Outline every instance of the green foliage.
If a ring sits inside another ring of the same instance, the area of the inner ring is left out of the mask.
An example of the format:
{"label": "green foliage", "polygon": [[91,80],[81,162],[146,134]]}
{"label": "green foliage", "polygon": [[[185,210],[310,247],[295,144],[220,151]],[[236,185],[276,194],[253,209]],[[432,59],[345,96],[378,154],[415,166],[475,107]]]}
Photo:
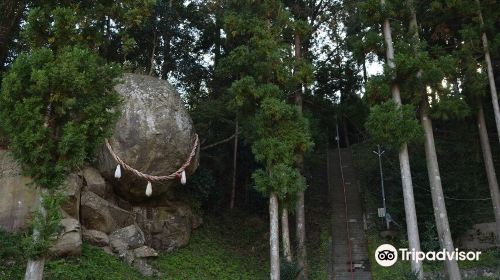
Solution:
{"label": "green foliage", "polygon": [[133,268],[129,266],[115,257],[108,254],[99,248],[84,244],[82,250],[82,255],[77,258],[62,258],[49,261],[46,266],[44,278],[58,280],[109,280],[129,280],[150,279],[143,276]]}
{"label": "green foliage", "polygon": [[46,213],[37,212],[34,221],[34,226],[40,233],[38,240],[30,239],[27,243],[31,257],[43,254],[50,245],[50,237],[56,232],[59,218],[59,204],[61,200],[54,192],[60,187],[68,174],[83,165],[85,161],[91,160],[98,147],[110,133],[117,115],[118,96],[112,89],[120,69],[115,65],[105,65],[101,59],[85,49],[73,48],[66,48],[55,54],[50,49],[41,49],[19,56],[5,76],[2,85],[2,92],[0,96],[0,116],[2,120],[1,129],[8,139],[10,149],[17,160],[21,163],[24,173],[32,178],[35,184],[47,190],[49,194],[42,197]]}
{"label": "green foliage", "polygon": [[105,65],[102,60],[87,50],[78,48],[65,48],[59,54],[47,49],[34,50],[31,54],[24,54],[19,57],[5,76],[0,99],[0,115],[2,119],[2,130],[8,137],[13,154],[21,162],[24,172],[31,177],[37,185],[53,190],[61,185],[67,174],[80,166],[87,160],[91,159],[97,148],[110,133],[117,115],[119,98],[112,88],[120,71],[118,65]]}
{"label": "green foliage", "polygon": [[220,223],[225,218],[218,216],[218,223],[211,220],[206,220],[202,228],[196,231],[186,247],[173,252],[161,255],[155,262],[159,270],[170,279],[194,279],[192,280],[215,279],[227,280],[234,279],[268,279],[268,272],[267,255],[265,249],[266,245],[265,239],[255,240],[255,236],[259,236],[264,233],[264,227],[247,227],[243,224],[239,223],[240,217],[228,217],[227,223]]}
{"label": "green foliage", "polygon": [[439,102],[432,102],[431,115],[433,119],[436,119],[444,120],[455,119],[459,120],[463,119],[470,114],[470,109],[468,105],[462,97],[453,95],[447,96],[441,96]]}
{"label": "green foliage", "polygon": [[298,191],[305,189],[305,180],[294,167],[295,153],[305,153],[312,145],[307,122],[292,105],[285,103],[285,97],[302,83],[308,83],[311,79],[312,68],[306,62],[297,62],[287,54],[287,44],[282,38],[287,26],[291,24],[290,15],[283,7],[281,1],[267,1],[256,3],[252,1],[228,1],[224,18],[224,29],[231,49],[226,56],[222,58],[216,73],[232,80],[228,91],[232,97],[231,106],[238,110],[239,118],[242,120],[245,138],[252,144],[252,150],[256,160],[265,168],[255,171],[252,177],[255,181],[257,190],[266,195],[275,191],[281,199],[292,196]]}
{"label": "green foliage", "polygon": [[371,103],[377,104],[388,100],[391,96],[391,89],[390,87],[391,83],[389,78],[385,75],[375,75],[370,78],[366,86],[366,92]]}
{"label": "green foliage", "polygon": [[403,105],[399,108],[393,101],[389,101],[372,107],[369,117],[366,123],[366,127],[375,140],[376,141],[394,149],[399,149],[404,143],[411,143],[420,140],[423,134],[422,128],[419,123],[415,118],[415,112],[413,106],[409,105]]}
{"label": "green foliage", "polygon": [[306,189],[306,184],[305,179],[296,168],[281,163],[267,168],[267,170],[259,169],[254,172],[252,176],[255,182],[255,188],[260,192],[264,194],[268,194],[273,192],[277,194],[281,201],[285,200],[288,196],[292,196]]}
{"label": "green foliage", "polygon": [[197,170],[189,180],[185,186],[179,186],[178,191],[186,195],[190,200],[190,205],[197,213],[201,212],[202,207],[205,206],[206,207],[210,199],[214,197],[219,197],[221,190],[216,183],[212,170],[200,165]]}
{"label": "green foliage", "polygon": [[300,117],[298,112],[294,106],[276,98],[265,97],[254,118],[255,124],[253,127],[254,144],[253,151],[258,161],[263,162],[266,167],[270,167],[276,164],[281,163],[292,165],[294,160],[294,156],[296,152],[303,153],[307,151],[312,145],[308,131],[308,124],[306,119]]}
{"label": "green foliage", "polygon": [[19,234],[11,234],[3,231],[0,228],[0,279],[4,280],[17,279],[22,279],[24,276],[26,260],[23,249],[19,241],[24,237]]}
{"label": "green foliage", "polygon": [[53,191],[46,192],[42,190],[42,205],[44,209],[44,212],[37,211],[32,223],[32,227],[38,230],[37,240],[35,241],[33,236],[27,236],[22,240],[23,246],[27,256],[31,259],[35,259],[43,255],[51,246],[56,233],[60,231],[60,226],[59,222],[62,217],[60,206],[65,197],[60,194]]}
{"label": "green foliage", "polygon": [[297,264],[293,262],[289,262],[283,259],[280,263],[280,279],[283,280],[296,280],[300,272],[300,269]]}
{"label": "green foliage", "polygon": [[[77,280],[84,279],[102,280],[106,279],[119,280],[123,279],[132,280],[145,279],[137,271],[115,257],[105,253],[102,249],[84,244],[82,250],[82,255],[77,258],[68,258],[54,259],[47,261],[44,273],[45,279]],[[0,231],[0,268],[0,279],[5,280],[18,279],[22,279],[24,276],[27,258],[31,255],[30,249],[23,247],[19,240],[25,237],[17,234],[12,234]]]}
{"label": "green foliage", "polygon": [[[69,46],[78,46],[102,51],[107,50],[112,42],[112,36],[116,36],[121,43],[117,52],[126,57],[136,46],[136,42],[130,36],[131,29],[141,25],[144,20],[149,14],[155,0],[126,0],[106,2],[101,1],[93,2],[69,1],[50,1],[44,0],[35,2],[30,9],[26,25],[22,32],[22,37],[31,49],[49,47],[53,50],[59,50]],[[115,22],[112,27],[110,21]]]}

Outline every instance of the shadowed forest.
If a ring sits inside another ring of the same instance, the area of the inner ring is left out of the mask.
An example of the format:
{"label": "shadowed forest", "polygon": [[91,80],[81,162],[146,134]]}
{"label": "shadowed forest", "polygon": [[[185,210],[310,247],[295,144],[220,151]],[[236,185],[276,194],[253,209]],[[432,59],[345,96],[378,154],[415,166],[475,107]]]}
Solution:
{"label": "shadowed forest", "polygon": [[[494,0],[127,0],[112,1],[92,0],[0,0],[0,279],[360,279],[389,280],[406,279],[500,279],[500,190],[497,177],[500,169],[500,111],[497,87],[500,83],[500,3]],[[401,254],[395,265],[382,266],[378,248],[382,243],[419,252],[481,251],[480,259],[403,260]]]}

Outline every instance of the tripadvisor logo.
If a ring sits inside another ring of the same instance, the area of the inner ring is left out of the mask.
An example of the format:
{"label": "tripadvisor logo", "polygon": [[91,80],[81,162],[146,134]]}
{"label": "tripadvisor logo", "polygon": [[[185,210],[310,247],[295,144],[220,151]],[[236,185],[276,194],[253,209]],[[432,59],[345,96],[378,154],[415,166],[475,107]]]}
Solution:
{"label": "tripadvisor logo", "polygon": [[398,257],[398,253],[395,247],[389,244],[383,244],[378,247],[375,252],[375,259],[379,265],[386,267],[388,267],[394,265],[397,261]]}
{"label": "tripadvisor logo", "polygon": [[410,250],[406,248],[401,248],[398,250],[393,246],[389,244],[383,244],[378,247],[375,252],[375,259],[378,264],[382,266],[387,267],[394,265],[398,261],[398,256],[403,261],[408,261],[412,260],[417,262],[426,261],[440,261],[449,260],[466,261],[464,260],[473,261],[478,261],[480,257],[481,253],[480,251],[471,251],[467,252],[456,249],[450,252],[443,249],[439,251],[427,251],[429,252],[415,251],[414,249]]}

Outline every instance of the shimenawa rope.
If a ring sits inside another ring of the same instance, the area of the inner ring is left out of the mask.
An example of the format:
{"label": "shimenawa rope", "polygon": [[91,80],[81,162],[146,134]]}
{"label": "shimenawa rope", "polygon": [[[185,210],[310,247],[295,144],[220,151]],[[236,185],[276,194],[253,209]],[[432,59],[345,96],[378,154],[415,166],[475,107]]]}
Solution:
{"label": "shimenawa rope", "polygon": [[198,147],[199,142],[199,138],[197,134],[195,134],[195,140],[190,154],[186,161],[179,169],[172,173],[168,175],[162,176],[157,176],[144,173],[132,167],[123,161],[115,152],[111,146],[109,139],[106,139],[106,146],[111,155],[118,164],[117,168],[115,172],[115,177],[120,179],[121,173],[120,166],[126,170],[141,178],[146,179],[148,183],[146,190],[146,195],[149,196],[152,194],[151,183],[149,182],[156,182],[176,179],[180,178],[182,184],[186,183],[185,169],[190,165],[192,160],[196,154]]}

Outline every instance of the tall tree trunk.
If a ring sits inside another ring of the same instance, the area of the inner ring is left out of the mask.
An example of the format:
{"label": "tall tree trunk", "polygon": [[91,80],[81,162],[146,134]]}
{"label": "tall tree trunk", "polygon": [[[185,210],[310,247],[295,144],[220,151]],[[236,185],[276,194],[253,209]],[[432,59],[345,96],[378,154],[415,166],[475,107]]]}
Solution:
{"label": "tall tree trunk", "polygon": [[[485,59],[487,67],[487,73],[489,82],[490,90],[494,112],[495,122],[496,123],[497,135],[500,143],[500,111],[498,97],[495,82],[492,63],[488,43],[488,39],[485,31],[482,29],[482,40],[484,52]],[[482,15],[481,9],[480,0],[476,0],[481,27],[484,28],[484,21]]]}
{"label": "tall tree trunk", "polygon": [[494,212],[496,223],[496,245],[500,247],[500,192],[492,156],[491,148],[489,143],[488,134],[485,121],[483,106],[481,100],[478,99],[477,103],[478,105],[478,111],[477,122],[480,139],[480,141],[488,182],[491,195]]}
{"label": "tall tree trunk", "polygon": [[287,208],[283,208],[281,217],[282,231],[282,236],[283,250],[284,256],[287,262],[292,262],[292,255],[290,243],[289,225],[288,214],[288,210]]}
{"label": "tall tree trunk", "polygon": [[44,269],[45,259],[43,256],[42,258],[35,260],[28,260],[27,266],[25,274],[25,280],[42,280],[43,278]]}
{"label": "tall tree trunk", "polygon": [[[403,192],[407,229],[408,239],[410,250],[420,251],[420,244],[416,211],[414,198],[412,181],[410,165],[407,144],[405,143],[400,149],[399,154],[399,158],[402,181]],[[391,31],[389,19],[387,17],[383,23],[383,33],[386,45],[386,57],[388,66],[392,69],[395,69],[394,56],[394,51]],[[419,279],[423,278],[422,262],[418,262],[412,259],[411,266],[413,273],[417,274]],[[402,105],[399,86],[394,83],[391,88],[392,96],[398,106]],[[385,0],[381,0],[381,5],[385,6]]]}
{"label": "tall tree trunk", "polygon": [[270,229],[270,257],[271,263],[270,280],[280,280],[280,270],[279,247],[279,236],[278,199],[276,193],[271,193],[269,200],[269,207]]}
{"label": "tall tree trunk", "polygon": [[[424,130],[424,138],[426,161],[427,168],[430,185],[434,213],[439,240],[441,248],[449,252],[454,252],[454,246],[451,234],[442,186],[434,138],[433,131],[432,121],[429,114],[429,104],[426,92],[422,85],[420,85],[420,90],[422,98],[421,116],[421,120]],[[409,0],[408,4],[411,13],[410,30],[414,39],[414,51],[417,53],[420,40],[419,37],[417,20],[413,0]],[[445,267],[448,279],[459,280],[461,279],[459,268],[456,260],[445,260]],[[416,77],[420,79],[423,71],[419,70]]]}
{"label": "tall tree trunk", "polygon": [[[428,177],[429,177],[431,193],[435,219],[441,248],[449,252],[454,252],[454,245],[451,235],[447,213],[442,186],[434,140],[432,124],[429,114],[429,105],[425,96],[424,98],[421,113],[421,122],[423,126],[425,134],[425,150],[427,165]],[[457,280],[461,279],[459,268],[456,260],[445,260],[445,267],[448,279]]]}
{"label": "tall tree trunk", "polygon": [[[299,279],[308,279],[307,259],[306,244],[305,215],[305,206],[304,191],[302,191],[297,194],[296,209],[296,229],[297,251],[297,261],[300,272]],[[303,97],[302,94],[302,85],[300,85],[300,88],[296,91],[294,100],[295,104],[300,116],[302,116]],[[300,61],[301,57],[301,40],[300,35],[296,33],[294,37],[295,45],[295,59]],[[303,154],[296,154],[296,163],[300,170],[303,171]]]}
{"label": "tall tree trunk", "polygon": [[233,159],[233,166],[232,183],[231,196],[230,205],[230,209],[234,208],[235,199],[236,187],[236,173],[237,163],[238,143],[238,130],[239,128],[238,123],[238,119],[236,119],[235,126],[235,136],[234,140]]}
{"label": "tall tree trunk", "polygon": [[[42,256],[37,259],[29,259],[27,263],[25,274],[25,280],[42,280],[43,278],[44,266],[45,262],[45,258],[46,257]],[[35,219],[37,218],[46,219],[46,211],[43,205],[43,197],[46,191],[42,189],[40,193],[39,200],[40,205],[38,210],[40,215],[35,215]],[[38,242],[40,238],[40,229],[35,226],[33,232],[32,238],[34,243]],[[34,223],[37,224],[44,224],[42,223]]]}

